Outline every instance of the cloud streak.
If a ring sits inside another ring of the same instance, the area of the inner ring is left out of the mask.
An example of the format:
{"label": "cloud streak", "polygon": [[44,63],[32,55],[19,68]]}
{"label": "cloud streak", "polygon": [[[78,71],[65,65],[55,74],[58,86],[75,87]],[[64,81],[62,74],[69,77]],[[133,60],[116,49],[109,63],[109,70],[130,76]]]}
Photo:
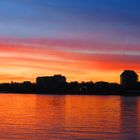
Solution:
{"label": "cloud streak", "polygon": [[[98,80],[102,77],[99,77],[103,70],[107,72],[113,72],[118,74],[121,70],[126,69],[133,68],[139,71],[140,69],[139,63],[140,55],[140,51],[137,47],[131,51],[131,47],[124,52],[115,47],[113,48],[108,47],[108,46],[103,49],[99,49],[103,43],[99,43],[89,42],[89,48],[84,50],[85,44],[80,41],[70,40],[70,42],[65,40],[39,39],[13,39],[6,42],[3,38],[0,44],[0,51],[1,49],[0,55],[1,73],[5,73],[6,69],[14,69],[10,71],[7,71],[8,75],[10,74],[17,75],[17,77],[25,77],[21,80],[28,79],[23,75],[28,72],[28,77],[34,81],[36,76],[41,75],[49,75],[61,73],[69,77],[68,81],[72,81],[77,79],[80,81],[87,80],[89,77],[89,80]],[[111,82],[118,81],[117,77]],[[91,73],[96,72],[96,76]],[[85,75],[89,75],[86,78]],[[80,45],[83,44],[83,47]],[[109,78],[108,81],[111,81]],[[106,79],[104,77],[101,78]],[[8,79],[11,80],[13,79]]]}

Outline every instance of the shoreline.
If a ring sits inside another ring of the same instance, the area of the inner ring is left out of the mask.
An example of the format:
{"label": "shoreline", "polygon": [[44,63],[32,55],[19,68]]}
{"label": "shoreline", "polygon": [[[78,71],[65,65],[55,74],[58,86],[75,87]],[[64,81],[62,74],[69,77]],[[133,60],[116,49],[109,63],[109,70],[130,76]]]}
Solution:
{"label": "shoreline", "polygon": [[22,94],[26,95],[30,94],[41,95],[63,95],[61,96],[65,95],[76,96],[74,95],[88,96],[86,95],[91,96],[130,96],[128,97],[135,96],[140,96],[140,91],[138,92],[133,91],[131,92],[132,91],[118,92],[120,93],[116,92],[111,92],[108,94],[104,94],[108,92],[106,91],[104,92],[100,93],[102,92],[98,92],[94,93],[96,92],[92,93],[76,93],[64,92],[66,93],[60,92],[54,92],[56,93],[52,92],[54,93],[49,92],[45,93],[46,92],[0,92],[0,94]]}

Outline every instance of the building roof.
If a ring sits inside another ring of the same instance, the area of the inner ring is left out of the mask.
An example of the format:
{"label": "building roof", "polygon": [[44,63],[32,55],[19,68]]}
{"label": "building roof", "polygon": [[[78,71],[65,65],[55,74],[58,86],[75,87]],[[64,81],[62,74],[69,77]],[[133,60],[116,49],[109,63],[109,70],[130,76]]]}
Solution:
{"label": "building roof", "polygon": [[138,76],[136,72],[132,70],[127,70],[123,71],[124,72],[120,75],[123,76],[130,76],[135,75],[133,76]]}
{"label": "building roof", "polygon": [[44,79],[48,78],[61,77],[66,77],[64,76],[63,76],[59,74],[58,75],[48,76],[40,76],[36,78],[40,78],[43,79],[44,77]]}

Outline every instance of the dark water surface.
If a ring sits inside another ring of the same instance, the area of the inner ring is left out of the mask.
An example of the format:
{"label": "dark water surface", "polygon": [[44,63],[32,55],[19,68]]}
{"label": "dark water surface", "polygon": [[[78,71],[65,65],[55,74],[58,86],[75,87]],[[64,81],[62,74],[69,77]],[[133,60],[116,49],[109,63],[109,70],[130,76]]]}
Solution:
{"label": "dark water surface", "polygon": [[140,97],[131,97],[109,96],[59,96],[35,95],[13,94],[0,94],[0,140],[62,140],[124,140],[140,140]]}

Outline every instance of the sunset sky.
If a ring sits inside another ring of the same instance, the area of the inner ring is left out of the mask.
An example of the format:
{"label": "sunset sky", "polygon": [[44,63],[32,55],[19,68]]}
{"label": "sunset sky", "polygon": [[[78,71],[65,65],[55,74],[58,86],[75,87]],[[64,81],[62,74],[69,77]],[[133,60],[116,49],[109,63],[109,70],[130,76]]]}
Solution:
{"label": "sunset sky", "polygon": [[28,80],[35,81],[36,76],[41,76],[59,74],[65,75],[68,79],[68,81],[98,81],[119,82],[119,76],[123,69],[133,69],[140,75],[140,0],[0,0],[0,82],[21,81]]}

